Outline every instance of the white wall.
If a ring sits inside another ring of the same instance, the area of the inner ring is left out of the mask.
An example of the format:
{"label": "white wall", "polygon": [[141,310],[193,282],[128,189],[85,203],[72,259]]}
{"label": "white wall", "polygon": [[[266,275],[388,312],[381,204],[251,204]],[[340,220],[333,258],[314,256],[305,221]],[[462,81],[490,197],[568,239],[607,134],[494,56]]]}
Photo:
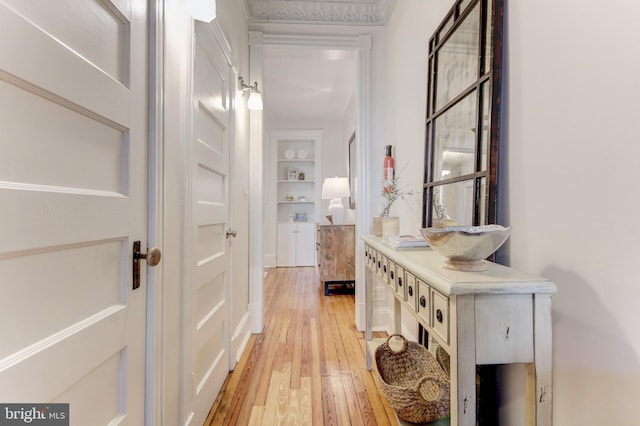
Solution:
{"label": "white wall", "polygon": [[640,199],[634,187],[640,155],[637,121],[640,110],[640,33],[637,29],[640,4],[630,1],[591,2],[542,0],[535,2],[508,2],[506,57],[504,157],[500,211],[504,222],[513,226],[508,259],[513,267],[542,275],[556,282],[559,291],[553,302],[554,328],[554,421],[560,425],[634,424],[640,411],[636,398],[640,387],[640,317],[637,306],[640,293],[637,266],[640,256],[638,241],[640,232],[632,220],[640,209]]}
{"label": "white wall", "polygon": [[[640,342],[638,304],[640,288],[636,266],[640,260],[639,231],[632,220],[640,209],[640,199],[634,187],[640,155],[637,120],[640,109],[640,36],[636,21],[640,13],[640,4],[629,0],[594,2],[541,0],[535,2],[507,1],[503,108],[504,128],[500,176],[499,222],[515,229],[499,260],[517,269],[549,278],[558,285],[558,294],[553,298],[554,424],[568,426],[636,424],[640,408],[636,400],[640,386]],[[397,140],[397,158],[411,151],[416,157],[422,153],[426,42],[452,2],[446,1],[400,0],[390,24],[390,93],[395,94],[389,105],[391,139]],[[519,377],[521,367],[502,372],[507,383],[501,390],[505,400],[501,408],[501,425],[522,426],[523,385]],[[410,178],[421,182],[422,164],[411,164]],[[403,80],[418,84],[412,93],[402,84]],[[411,217],[415,214],[403,209],[401,218]]]}

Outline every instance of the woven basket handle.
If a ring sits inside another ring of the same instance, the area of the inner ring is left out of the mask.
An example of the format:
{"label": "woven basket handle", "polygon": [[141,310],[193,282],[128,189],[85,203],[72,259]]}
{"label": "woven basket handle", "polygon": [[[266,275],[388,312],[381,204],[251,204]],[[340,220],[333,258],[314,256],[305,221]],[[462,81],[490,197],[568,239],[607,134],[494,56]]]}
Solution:
{"label": "woven basket handle", "polygon": [[[393,334],[388,337],[388,338],[386,342],[388,347],[390,351],[396,354],[398,354],[402,353],[406,351],[408,347],[408,342],[406,338],[402,335],[400,334]],[[402,341],[402,345],[403,344],[401,349],[396,351],[389,344],[390,340],[394,337],[400,337]]]}
{"label": "woven basket handle", "polygon": [[437,384],[439,388],[439,392],[438,397],[439,398],[443,396],[448,397],[450,390],[450,385],[446,382],[439,378],[435,376],[423,376],[417,383],[415,387],[416,392],[422,397],[422,393],[420,391],[421,385],[427,381],[431,381]]}

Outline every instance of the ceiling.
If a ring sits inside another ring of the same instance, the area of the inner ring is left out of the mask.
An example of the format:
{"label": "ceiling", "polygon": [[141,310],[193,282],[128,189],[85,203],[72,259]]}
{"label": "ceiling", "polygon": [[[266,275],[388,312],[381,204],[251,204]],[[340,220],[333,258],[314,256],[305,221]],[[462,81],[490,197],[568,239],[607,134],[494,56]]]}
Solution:
{"label": "ceiling", "polygon": [[245,0],[250,17],[252,23],[276,22],[281,23],[315,23],[361,25],[386,25],[397,0]]}
{"label": "ceiling", "polygon": [[271,49],[265,48],[263,62],[263,94],[266,118],[278,122],[296,121],[305,125],[322,125],[328,122],[341,121],[348,105],[355,92],[356,82],[356,61],[354,52],[300,49]]}

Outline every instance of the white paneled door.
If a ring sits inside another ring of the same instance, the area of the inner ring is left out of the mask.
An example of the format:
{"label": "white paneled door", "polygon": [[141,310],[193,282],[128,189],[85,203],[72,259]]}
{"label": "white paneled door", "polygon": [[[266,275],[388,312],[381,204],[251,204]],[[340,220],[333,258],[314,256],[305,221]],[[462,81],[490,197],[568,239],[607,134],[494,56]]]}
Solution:
{"label": "white paneled door", "polygon": [[147,87],[146,0],[66,0],[46,1],[0,0],[0,401],[4,403],[70,403],[71,425],[144,424],[146,265],[141,266],[141,286],[135,291],[132,286],[132,243],[138,239],[146,249],[147,192]]}
{"label": "white paneled door", "polygon": [[190,261],[189,299],[190,323],[191,396],[189,425],[202,425],[229,371],[229,260],[227,230],[229,219],[229,161],[230,86],[231,68],[216,40],[212,28],[204,24],[196,23],[195,54],[193,69],[193,95],[192,99],[193,125],[191,148],[191,231],[192,241]]}

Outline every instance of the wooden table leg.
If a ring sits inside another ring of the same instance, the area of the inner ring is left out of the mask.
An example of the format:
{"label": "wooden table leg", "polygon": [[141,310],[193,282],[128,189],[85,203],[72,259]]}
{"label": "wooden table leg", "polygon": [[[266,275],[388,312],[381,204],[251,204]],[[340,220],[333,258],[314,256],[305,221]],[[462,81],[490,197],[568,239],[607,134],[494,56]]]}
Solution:
{"label": "wooden table leg", "polygon": [[455,396],[451,399],[451,426],[476,426],[476,393],[475,322],[474,295],[465,295],[463,296],[450,296],[450,324],[456,324],[458,327],[451,327],[451,395]]}
{"label": "wooden table leg", "polygon": [[553,400],[552,387],[552,333],[551,310],[551,295],[545,294],[534,294],[534,363],[525,365],[526,426],[552,426],[552,404]]}

